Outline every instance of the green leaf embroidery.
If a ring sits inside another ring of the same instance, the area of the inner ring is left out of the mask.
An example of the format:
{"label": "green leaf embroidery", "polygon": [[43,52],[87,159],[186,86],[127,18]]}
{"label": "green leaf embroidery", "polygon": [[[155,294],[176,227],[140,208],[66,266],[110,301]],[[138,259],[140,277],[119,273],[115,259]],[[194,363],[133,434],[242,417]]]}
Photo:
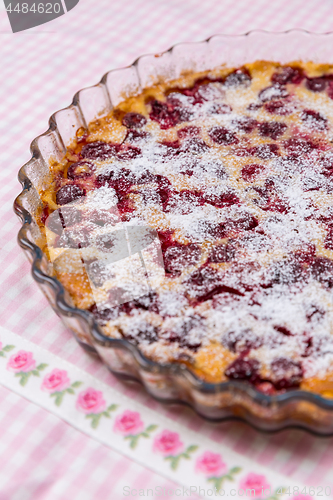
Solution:
{"label": "green leaf embroidery", "polygon": [[42,363],[40,364],[36,367],[38,371],[39,369],[40,371],[45,369],[48,365],[49,364]]}
{"label": "green leaf embroidery", "polygon": [[77,388],[81,386],[82,384],[82,382],[81,381],[77,381],[71,384],[72,389],[73,388]]}
{"label": "green leaf embroidery", "polygon": [[56,392],[55,405],[59,407],[61,404],[64,396],[64,392],[58,392],[57,394]]}
{"label": "green leaf embroidery", "polygon": [[111,404],[107,409],[107,411],[115,411],[118,407],[118,405],[116,404]]}
{"label": "green leaf embroidery", "polygon": [[16,347],[13,345],[7,345],[3,347],[2,351],[9,352]]}
{"label": "green leaf embroidery", "polygon": [[31,372],[19,372],[14,376],[21,377],[21,378],[19,382],[21,386],[25,386],[27,384],[29,377],[31,374]]}
{"label": "green leaf embroidery", "polygon": [[191,453],[197,450],[198,449],[198,445],[190,445],[186,450],[187,453]]}
{"label": "green leaf embroidery", "polygon": [[148,426],[145,430],[147,432],[151,432],[157,429],[158,426],[154,424],[152,424]]}
{"label": "green leaf embroidery", "polygon": [[66,389],[66,392],[73,395],[74,393],[75,395],[75,391],[70,387]]}
{"label": "green leaf embroidery", "polygon": [[234,481],[234,475],[238,473],[242,470],[240,467],[234,467],[231,469],[225,474],[219,477],[211,477],[207,479],[208,482],[212,482],[217,490],[220,490],[224,482],[228,480],[229,481]]}
{"label": "green leaf embroidery", "polygon": [[32,372],[31,373],[35,376],[40,376],[39,372],[36,370],[32,370]]}
{"label": "green leaf embroidery", "polygon": [[110,413],[109,415],[108,411],[105,411],[101,414],[108,418],[111,418]]}
{"label": "green leaf embroidery", "polygon": [[0,357],[5,357],[5,355],[3,351],[0,351]]}

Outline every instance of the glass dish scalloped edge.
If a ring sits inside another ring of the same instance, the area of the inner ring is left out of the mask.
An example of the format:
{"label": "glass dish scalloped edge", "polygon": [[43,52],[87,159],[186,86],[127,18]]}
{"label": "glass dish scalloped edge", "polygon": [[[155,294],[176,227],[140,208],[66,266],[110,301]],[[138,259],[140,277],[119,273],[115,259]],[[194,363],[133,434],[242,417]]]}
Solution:
{"label": "glass dish scalloped edge", "polygon": [[287,32],[275,33],[256,31],[237,36],[217,35],[202,42],[178,44],[159,55],[145,55],[139,58],[130,66],[108,72],[97,85],[80,90],[74,97],[71,105],[53,114],[49,121],[49,129],[31,142],[32,159],[20,169],[18,178],[24,188],[14,203],[14,210],[23,223],[18,235],[18,241],[31,263],[32,276],[39,285],[54,309],[67,327],[71,329],[79,343],[88,350],[97,353],[112,372],[121,377],[140,381],[152,396],[162,402],[187,404],[203,417],[213,420],[223,420],[229,418],[238,418],[263,431],[275,431],[294,425],[322,435],[333,435],[333,399],[327,399],[317,394],[295,389],[276,396],[264,395],[245,382],[230,381],[217,384],[207,383],[199,379],[184,365],[174,363],[163,365],[146,358],[137,347],[125,339],[114,339],[104,336],[91,313],[73,306],[71,298],[58,280],[52,276],[52,266],[40,248],[41,234],[35,219],[36,211],[40,201],[38,192],[47,186],[50,176],[48,167],[50,158],[62,159],[77,130],[98,117],[104,116],[125,97],[133,95],[163,79],[175,79],[188,70],[199,71],[212,69],[222,64],[236,67],[255,60],[269,60],[284,63],[296,60],[333,63],[333,33],[314,34],[301,30],[292,30]]}

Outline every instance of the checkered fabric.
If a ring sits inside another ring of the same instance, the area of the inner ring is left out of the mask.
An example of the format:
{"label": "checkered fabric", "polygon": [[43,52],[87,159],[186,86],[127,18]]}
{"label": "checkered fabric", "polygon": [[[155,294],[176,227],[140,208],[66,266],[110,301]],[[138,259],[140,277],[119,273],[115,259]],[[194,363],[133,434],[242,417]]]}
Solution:
{"label": "checkered fabric", "polygon": [[[3,326],[60,356],[139,401],[202,434],[224,443],[239,452],[288,476],[291,486],[294,479],[311,485],[333,485],[333,439],[316,438],[301,431],[289,430],[276,435],[263,435],[240,423],[208,424],[186,408],[164,407],[155,402],[138,385],[125,385],[114,378],[102,364],[82,351],[54,313],[30,276],[30,266],[15,241],[20,225],[12,211],[12,201],[21,189],[16,178],[19,167],[29,159],[29,145],[32,139],[47,128],[47,119],[55,111],[68,105],[77,90],[96,83],[106,71],[129,64],[139,55],[149,52],[159,52],[178,42],[200,40],[217,33],[237,34],[258,28],[275,31],[297,28],[318,32],[333,31],[333,0],[327,0],[220,0],[167,0],[124,0],[118,3],[107,0],[80,0],[79,4],[67,14],[48,24],[22,33],[12,34],[6,12],[0,8],[0,61],[1,65],[0,102],[0,218],[1,222],[0,245],[0,321]],[[0,500],[121,499],[123,486],[128,485],[134,488],[175,487],[171,483],[72,428],[61,420],[0,386],[0,416],[1,422],[0,459]]]}

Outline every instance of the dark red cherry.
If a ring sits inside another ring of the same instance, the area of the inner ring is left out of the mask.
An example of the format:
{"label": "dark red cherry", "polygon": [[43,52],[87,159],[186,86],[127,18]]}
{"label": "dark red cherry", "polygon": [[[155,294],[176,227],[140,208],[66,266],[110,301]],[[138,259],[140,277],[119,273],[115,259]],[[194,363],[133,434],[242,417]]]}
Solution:
{"label": "dark red cherry", "polygon": [[250,330],[243,330],[245,331],[238,332],[230,331],[224,335],[222,339],[222,343],[232,352],[244,353],[248,353],[252,349],[256,349],[262,345],[262,340],[254,333]]}
{"label": "dark red cherry", "polygon": [[151,120],[155,121],[159,123],[161,129],[168,129],[174,126],[181,121],[180,119],[179,112],[171,103],[163,102],[155,100],[150,103],[151,107],[151,111],[149,115]]}
{"label": "dark red cherry", "polygon": [[259,125],[259,132],[261,136],[268,137],[275,140],[282,135],[283,135],[287,128],[287,125],[281,122],[278,122],[272,121],[270,122],[264,122]]}
{"label": "dark red cherry", "polygon": [[225,372],[226,377],[232,380],[245,380],[255,383],[259,378],[259,363],[256,359],[252,359],[241,355],[228,366]]}
{"label": "dark red cherry", "polygon": [[253,156],[257,156],[261,159],[266,160],[266,159],[270,159],[276,156],[279,156],[279,148],[276,144],[272,144],[268,143],[266,144],[262,144],[251,149],[251,153]]}
{"label": "dark red cherry", "polygon": [[148,132],[140,130],[133,129],[129,129],[127,132],[124,143],[125,142],[135,142],[133,143],[140,141],[144,139],[148,139],[150,136],[150,134]]}
{"label": "dark red cherry", "polygon": [[272,381],[277,390],[296,388],[299,387],[303,377],[303,371],[301,363],[298,362],[291,359],[281,357],[276,359],[271,363],[272,377]]}
{"label": "dark red cherry", "polygon": [[257,120],[247,116],[246,116],[244,117],[243,117],[233,121],[232,124],[236,127],[237,131],[240,131],[246,133],[250,133],[256,128],[258,124]]}
{"label": "dark red cherry", "polygon": [[230,262],[233,258],[235,255],[235,249],[232,243],[228,242],[227,244],[223,244],[215,246],[211,251],[208,258],[208,262],[217,263]]}
{"label": "dark red cherry", "polygon": [[97,247],[98,248],[104,252],[109,252],[110,250],[111,252],[114,247],[115,241],[115,237],[113,234],[105,233],[106,234],[101,234],[96,237],[96,241],[95,243]]}
{"label": "dark red cherry", "polygon": [[182,128],[177,131],[177,136],[181,139],[186,139],[194,137],[199,135],[200,133],[200,127],[192,126],[188,126],[183,128]]}
{"label": "dark red cherry", "polygon": [[327,119],[320,114],[320,113],[313,110],[305,109],[300,115],[303,122],[308,126],[316,130],[321,131],[325,130],[327,127]]}
{"label": "dark red cherry", "polygon": [[85,191],[81,188],[78,186],[74,184],[68,184],[63,186],[57,191],[56,196],[56,203],[59,205],[64,205],[68,204],[85,196]]}
{"label": "dark red cherry", "polygon": [[89,143],[82,147],[81,154],[82,158],[93,160],[103,161],[111,157],[116,155],[118,151],[120,146],[119,144],[107,143],[100,141]]}
{"label": "dark red cherry", "polygon": [[241,171],[242,178],[246,181],[249,182],[253,181],[258,174],[264,169],[264,166],[259,164],[248,164],[243,167]]}
{"label": "dark red cherry", "polygon": [[293,109],[287,101],[282,99],[280,100],[276,100],[269,102],[265,103],[265,108],[269,113],[278,115],[283,116],[291,114],[293,111]]}
{"label": "dark red cherry", "polygon": [[292,155],[299,156],[307,154],[317,147],[312,142],[296,137],[294,137],[283,141],[283,145],[285,149],[288,153]]}
{"label": "dark red cherry", "polygon": [[67,174],[67,178],[72,179],[70,180],[83,179],[92,176],[93,173],[95,169],[93,163],[92,163],[88,161],[82,161],[74,163],[68,168]]}
{"label": "dark red cherry", "polygon": [[173,275],[178,275],[184,270],[188,267],[196,264],[199,260],[201,256],[201,251],[199,246],[195,244],[190,244],[186,245],[181,245],[171,246],[167,248],[164,254],[164,260],[165,268],[167,272]]}
{"label": "dark red cherry", "polygon": [[281,333],[286,336],[293,336],[292,332],[288,329],[286,327],[277,325],[278,326],[274,326],[274,329],[280,333]]}
{"label": "dark red cherry", "polygon": [[327,232],[324,242],[324,247],[330,250],[333,250],[333,228],[329,228],[331,229]]}
{"label": "dark red cherry", "polygon": [[198,154],[203,152],[209,149],[209,147],[202,139],[195,137],[194,137],[184,141],[181,147],[181,151],[188,152],[195,154]]}
{"label": "dark red cherry", "polygon": [[263,89],[259,94],[259,99],[263,102],[272,101],[270,100],[277,99],[285,98],[289,95],[285,87],[278,85],[274,85]]}
{"label": "dark red cherry", "polygon": [[126,144],[122,144],[120,148],[118,149],[117,156],[118,159],[124,161],[131,160],[141,155],[141,151],[140,148]]}
{"label": "dark red cherry", "polygon": [[94,316],[94,317],[98,324],[102,325],[106,325],[107,322],[113,320],[117,319],[119,315],[119,307],[110,308],[106,308],[98,307],[95,303],[90,309],[90,310]]}
{"label": "dark red cherry", "polygon": [[326,87],[328,82],[326,78],[324,77],[317,77],[313,78],[307,78],[305,83],[307,88],[312,91],[315,92],[319,92],[324,91]]}
{"label": "dark red cherry", "polygon": [[327,258],[323,257],[316,257],[313,261],[311,268],[312,276],[325,286],[329,288],[333,288],[333,261]]}
{"label": "dark red cherry", "polygon": [[125,126],[130,129],[134,129],[143,127],[147,122],[146,118],[142,115],[143,114],[132,112],[127,112],[123,118],[122,123]]}
{"label": "dark red cherry", "polygon": [[239,141],[237,137],[234,133],[230,131],[226,128],[222,126],[217,126],[212,128],[211,128],[208,133],[211,139],[216,143],[220,145],[229,146],[227,145],[237,144]]}
{"label": "dark red cherry", "polygon": [[206,111],[208,115],[223,114],[227,114],[232,112],[232,107],[224,103],[213,103]]}
{"label": "dark red cherry", "polygon": [[204,196],[204,200],[208,203],[219,208],[224,208],[222,207],[230,206],[235,204],[239,204],[240,201],[236,194],[231,191],[228,192],[216,194],[207,194]]}
{"label": "dark red cherry", "polygon": [[248,86],[251,82],[251,76],[249,72],[244,68],[240,69],[238,69],[235,71],[229,74],[225,79],[224,83],[226,87]]}
{"label": "dark red cherry", "polygon": [[284,66],[274,73],[271,78],[272,82],[276,84],[285,85],[289,83],[298,84],[304,79],[304,74],[302,69],[296,67]]}

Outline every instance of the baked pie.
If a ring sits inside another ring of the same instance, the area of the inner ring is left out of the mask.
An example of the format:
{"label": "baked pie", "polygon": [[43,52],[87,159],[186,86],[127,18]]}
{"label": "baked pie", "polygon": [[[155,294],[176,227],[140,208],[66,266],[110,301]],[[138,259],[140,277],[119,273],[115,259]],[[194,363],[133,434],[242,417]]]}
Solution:
{"label": "baked pie", "polygon": [[52,184],[40,194],[43,204],[38,223],[46,236],[47,246],[44,250],[53,264],[54,273],[69,293],[75,306],[91,311],[105,336],[125,339],[136,344],[147,357],[161,363],[184,363],[200,378],[208,382],[246,381],[268,396],[300,388],[333,398],[333,66],[298,62],[283,65],[273,62],[259,61],[239,68],[224,68],[208,72],[186,74],[178,80],[158,84],[124,100],[107,115],[90,123],[87,129],[80,128],[63,161],[51,163]]}

